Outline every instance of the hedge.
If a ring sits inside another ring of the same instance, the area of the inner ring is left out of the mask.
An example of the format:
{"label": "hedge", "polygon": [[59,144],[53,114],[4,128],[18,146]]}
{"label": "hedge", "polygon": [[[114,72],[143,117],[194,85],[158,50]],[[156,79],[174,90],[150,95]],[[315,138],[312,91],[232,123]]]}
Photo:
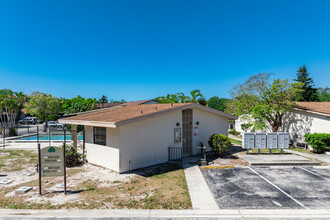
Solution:
{"label": "hedge", "polygon": [[211,135],[208,142],[210,147],[212,148],[214,152],[218,153],[219,155],[223,155],[227,153],[230,149],[232,145],[228,137],[222,134],[215,134]]}
{"label": "hedge", "polygon": [[319,153],[323,153],[324,151],[329,149],[330,145],[330,134],[322,133],[315,133],[311,134],[305,134],[305,139],[309,146],[310,145],[313,149],[313,151]]}

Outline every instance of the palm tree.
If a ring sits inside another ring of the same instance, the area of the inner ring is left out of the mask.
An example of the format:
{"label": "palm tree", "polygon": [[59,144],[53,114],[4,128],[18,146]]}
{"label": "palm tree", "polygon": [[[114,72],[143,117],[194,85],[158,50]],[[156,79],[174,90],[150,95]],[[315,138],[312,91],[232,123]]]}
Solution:
{"label": "palm tree", "polygon": [[204,97],[201,93],[199,89],[194,89],[196,90],[192,90],[190,93],[191,97],[190,102],[197,103],[198,103],[198,99],[200,98],[204,98]]}
{"label": "palm tree", "polygon": [[168,98],[169,94],[168,96],[160,96],[155,98],[155,101],[159,103],[169,103],[170,101],[169,100],[169,96]]}
{"label": "palm tree", "polygon": [[173,94],[172,95],[168,94],[167,96],[169,100],[173,103],[179,103],[181,100],[183,95],[184,95],[181,91],[181,93]]}

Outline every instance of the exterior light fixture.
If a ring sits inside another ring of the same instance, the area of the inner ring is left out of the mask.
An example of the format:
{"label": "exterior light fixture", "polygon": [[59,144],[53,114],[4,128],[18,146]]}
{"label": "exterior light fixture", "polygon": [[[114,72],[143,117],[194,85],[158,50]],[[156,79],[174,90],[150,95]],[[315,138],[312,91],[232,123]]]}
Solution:
{"label": "exterior light fixture", "polygon": [[196,125],[199,125],[199,122],[197,120]]}
{"label": "exterior light fixture", "polygon": [[178,123],[177,121],[176,126],[179,127],[180,125],[179,121]]}

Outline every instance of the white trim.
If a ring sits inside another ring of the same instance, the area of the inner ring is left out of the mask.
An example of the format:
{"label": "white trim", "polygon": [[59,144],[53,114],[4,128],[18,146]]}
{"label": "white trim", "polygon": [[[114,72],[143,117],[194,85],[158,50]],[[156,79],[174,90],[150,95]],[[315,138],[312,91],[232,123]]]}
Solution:
{"label": "white trim", "polygon": [[60,123],[67,124],[80,125],[93,126],[108,127],[112,128],[116,128],[116,126],[114,122],[110,122],[96,121],[90,121],[76,120],[72,120],[60,119],[58,120]]}

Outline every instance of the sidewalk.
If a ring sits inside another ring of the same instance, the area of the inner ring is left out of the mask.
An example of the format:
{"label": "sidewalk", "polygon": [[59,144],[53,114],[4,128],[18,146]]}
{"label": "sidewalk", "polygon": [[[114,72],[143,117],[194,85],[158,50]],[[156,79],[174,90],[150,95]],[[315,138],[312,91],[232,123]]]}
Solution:
{"label": "sidewalk", "polygon": [[215,201],[213,196],[200,170],[198,165],[196,163],[197,158],[195,157],[188,158],[190,157],[183,159],[183,166],[187,184],[192,204],[193,209],[196,210],[218,210],[219,208],[216,202]]}
{"label": "sidewalk", "polygon": [[309,158],[315,159],[323,162],[326,163],[330,164],[330,155],[326,154],[318,154],[320,155],[306,153],[295,151],[287,149],[285,149],[285,151],[290,153],[302,156]]}
{"label": "sidewalk", "polygon": [[239,141],[242,141],[242,138],[240,137],[235,136],[231,134],[228,134],[228,137]]}
{"label": "sidewalk", "polygon": [[4,210],[0,210],[0,219],[67,219],[71,218],[78,219],[112,219],[125,218],[129,219],[133,218],[144,219],[184,219],[182,218],[199,219],[204,218],[211,219],[267,219],[330,219],[330,211],[325,209],[317,210],[288,209],[266,210],[267,209],[261,210],[232,209],[224,210],[124,210],[80,210],[76,209],[62,210],[16,210],[10,209]]}

